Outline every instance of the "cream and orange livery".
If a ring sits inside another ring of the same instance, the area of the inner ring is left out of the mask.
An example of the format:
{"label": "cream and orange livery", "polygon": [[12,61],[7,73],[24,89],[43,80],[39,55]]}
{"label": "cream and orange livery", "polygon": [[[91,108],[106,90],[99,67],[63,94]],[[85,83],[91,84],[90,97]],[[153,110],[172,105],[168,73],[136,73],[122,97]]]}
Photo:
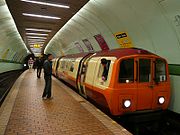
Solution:
{"label": "cream and orange livery", "polygon": [[[89,53],[70,55],[65,56],[54,60],[53,67],[53,72],[58,78],[62,79],[77,88],[78,93],[86,98],[90,98],[103,107],[109,110],[112,115],[119,115],[136,112],[163,110],[167,109],[169,103],[170,97],[170,81],[168,69],[168,65],[166,60],[156,55],[145,50],[134,48],[130,48],[126,49],[117,49],[106,51],[93,53]],[[102,59],[106,60],[106,64],[107,65],[103,66]],[[105,79],[103,77],[104,74],[106,74]]]}

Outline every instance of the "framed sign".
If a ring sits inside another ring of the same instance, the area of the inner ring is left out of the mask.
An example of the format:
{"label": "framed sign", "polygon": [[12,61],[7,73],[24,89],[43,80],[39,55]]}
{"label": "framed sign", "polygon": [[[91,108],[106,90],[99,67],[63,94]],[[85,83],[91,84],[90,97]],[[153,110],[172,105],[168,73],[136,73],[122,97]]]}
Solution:
{"label": "framed sign", "polygon": [[78,43],[80,42],[76,42],[75,45],[77,49],[78,47],[79,52],[81,52],[81,53],[85,51],[83,50],[82,46]]}
{"label": "framed sign", "polygon": [[95,51],[94,50],[94,49],[89,40],[87,39],[83,39],[85,40],[82,40],[85,45],[87,48],[89,52]]}
{"label": "framed sign", "polygon": [[104,50],[109,50],[109,48],[106,42],[101,34],[97,34],[99,35],[95,35],[94,37],[98,43],[101,49]]}

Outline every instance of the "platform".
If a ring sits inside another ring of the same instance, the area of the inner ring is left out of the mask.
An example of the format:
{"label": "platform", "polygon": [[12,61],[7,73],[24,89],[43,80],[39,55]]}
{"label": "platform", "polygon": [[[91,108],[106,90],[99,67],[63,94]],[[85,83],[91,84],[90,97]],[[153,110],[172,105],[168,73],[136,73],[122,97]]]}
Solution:
{"label": "platform", "polygon": [[52,83],[52,91],[53,99],[49,100],[42,100],[42,94],[44,87],[44,80],[41,74],[40,80],[36,76],[36,71],[25,71],[19,78],[14,85],[5,100],[0,109],[0,135],[115,135],[130,135],[130,133],[98,109],[93,105],[80,96],[68,87],[55,78],[53,76]]}

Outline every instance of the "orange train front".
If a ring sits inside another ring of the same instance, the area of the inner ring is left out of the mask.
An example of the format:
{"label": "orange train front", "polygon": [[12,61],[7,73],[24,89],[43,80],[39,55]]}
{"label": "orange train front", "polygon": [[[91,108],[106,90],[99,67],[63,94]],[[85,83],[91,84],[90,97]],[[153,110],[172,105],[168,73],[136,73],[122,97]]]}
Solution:
{"label": "orange train front", "polygon": [[170,97],[170,82],[168,70],[168,66],[166,60],[160,57],[145,50],[133,48],[131,49],[118,49],[107,51],[93,53],[89,53],[70,55],[65,56],[54,60],[53,67],[54,74],[59,78],[62,79],[77,88],[79,94],[86,98],[89,98],[93,100],[104,108],[108,109],[112,115],[121,115],[136,112],[163,110],[167,109],[169,103]]}

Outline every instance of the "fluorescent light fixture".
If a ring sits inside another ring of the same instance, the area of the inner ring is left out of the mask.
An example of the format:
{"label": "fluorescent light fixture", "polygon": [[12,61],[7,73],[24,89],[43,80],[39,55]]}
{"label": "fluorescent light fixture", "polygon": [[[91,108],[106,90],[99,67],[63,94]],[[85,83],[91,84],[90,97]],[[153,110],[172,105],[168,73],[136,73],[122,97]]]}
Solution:
{"label": "fluorescent light fixture", "polygon": [[49,16],[41,15],[33,14],[25,13],[21,13],[25,16],[36,17],[41,18],[54,19],[62,19],[58,17]]}
{"label": "fluorescent light fixture", "polygon": [[36,31],[47,32],[51,32],[51,30],[43,29],[31,28],[27,28],[24,30],[29,31]]}
{"label": "fluorescent light fixture", "polygon": [[28,42],[28,44],[39,43],[46,43],[43,41],[32,41]]}
{"label": "fluorescent light fixture", "polygon": [[36,33],[26,33],[26,35],[31,35],[44,36],[48,36],[48,34]]}
{"label": "fluorescent light fixture", "polygon": [[28,43],[28,44],[39,43],[46,43],[42,41],[31,41],[29,42]]}
{"label": "fluorescent light fixture", "polygon": [[47,41],[44,39],[29,39],[31,38],[27,39],[29,41]]}
{"label": "fluorescent light fixture", "polygon": [[29,45],[40,44],[45,44],[40,42],[36,42],[34,43],[28,43]]}
{"label": "fluorescent light fixture", "polygon": [[27,36],[27,38],[31,39],[29,38],[34,39],[48,39],[45,37],[41,37],[31,36]]}
{"label": "fluorescent light fixture", "polygon": [[55,4],[47,2],[43,2],[32,0],[22,0],[20,1],[27,2],[37,4],[43,5],[56,7],[65,8],[71,8],[69,6],[60,4]]}
{"label": "fluorescent light fixture", "polygon": [[32,43],[37,42],[46,42],[43,40],[28,40],[28,43],[31,43],[34,42]]}
{"label": "fluorescent light fixture", "polygon": [[44,44],[44,42],[36,42],[32,43],[28,43],[29,45],[40,44]]}

